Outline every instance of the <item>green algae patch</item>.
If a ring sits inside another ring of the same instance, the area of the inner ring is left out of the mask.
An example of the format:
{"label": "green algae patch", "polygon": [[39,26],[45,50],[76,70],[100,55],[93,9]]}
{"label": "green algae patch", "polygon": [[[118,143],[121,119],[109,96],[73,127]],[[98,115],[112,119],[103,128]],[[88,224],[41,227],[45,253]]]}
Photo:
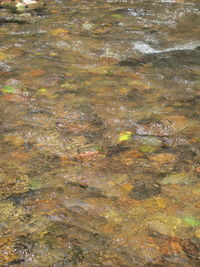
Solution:
{"label": "green algae patch", "polygon": [[2,92],[5,94],[14,94],[15,92],[15,88],[11,86],[7,85],[8,86],[3,87]]}
{"label": "green algae patch", "polygon": [[46,94],[48,92],[47,89],[43,88],[39,89],[38,92],[42,94]]}
{"label": "green algae patch", "polygon": [[39,189],[43,186],[41,184],[36,181],[32,181],[30,184],[30,189],[35,190]]}
{"label": "green algae patch", "polygon": [[157,150],[157,148],[152,146],[144,145],[142,146],[140,146],[139,149],[141,152],[146,153],[151,153]]}
{"label": "green algae patch", "polygon": [[193,183],[198,182],[198,178],[196,177],[191,177],[190,174],[187,174],[183,172],[184,173],[179,173],[170,175],[165,177],[165,178],[159,183],[163,185],[178,184],[188,185]]}
{"label": "green algae patch", "polygon": [[112,14],[111,16],[114,18],[122,18],[123,16],[119,14]]}
{"label": "green algae patch", "polygon": [[154,137],[146,136],[148,137],[145,137],[141,139],[141,143],[148,146],[158,146],[162,143],[158,138]]}
{"label": "green algae patch", "polygon": [[182,220],[188,225],[192,227],[200,227],[200,220],[193,218],[195,217],[185,216],[187,217],[183,217]]}
{"label": "green algae patch", "polygon": [[184,226],[181,219],[174,216],[170,216],[162,214],[149,218],[147,224],[150,229],[163,235],[170,236],[176,236],[183,231]]}

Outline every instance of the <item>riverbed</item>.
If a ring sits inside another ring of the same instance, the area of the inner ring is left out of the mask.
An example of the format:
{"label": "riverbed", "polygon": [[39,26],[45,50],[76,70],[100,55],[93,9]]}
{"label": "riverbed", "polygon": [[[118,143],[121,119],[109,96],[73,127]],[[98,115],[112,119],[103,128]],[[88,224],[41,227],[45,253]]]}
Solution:
{"label": "riverbed", "polygon": [[200,1],[188,0],[127,1],[107,0],[82,1],[76,0],[51,0],[35,7],[19,7],[0,4],[0,124],[0,266],[33,267],[148,267],[185,267],[200,266],[200,107]]}

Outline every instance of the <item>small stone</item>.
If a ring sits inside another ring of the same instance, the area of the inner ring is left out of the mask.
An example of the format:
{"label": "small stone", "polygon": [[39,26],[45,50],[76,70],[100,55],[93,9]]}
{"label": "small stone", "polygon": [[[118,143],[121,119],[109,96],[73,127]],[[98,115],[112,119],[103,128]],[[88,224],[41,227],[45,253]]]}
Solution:
{"label": "small stone", "polygon": [[130,197],[136,200],[142,200],[147,199],[149,198],[157,195],[160,194],[161,190],[161,188],[159,184],[152,182],[140,181],[136,181],[134,185],[133,184],[133,188],[129,194]]}
{"label": "small stone", "polygon": [[197,229],[195,232],[196,237],[200,239],[200,229]]}
{"label": "small stone", "polygon": [[198,178],[196,177],[191,176],[190,174],[187,174],[183,172],[184,173],[178,173],[166,176],[160,183],[162,185],[177,184],[181,184],[188,185],[195,182],[198,182]]}
{"label": "small stone", "polygon": [[146,153],[151,153],[155,151],[156,151],[156,147],[151,146],[147,145],[142,145],[144,146],[140,146],[139,149],[141,152]]}
{"label": "small stone", "polygon": [[0,52],[0,61],[8,60],[9,59],[9,55],[3,52]]}
{"label": "small stone", "polygon": [[83,28],[83,29],[88,31],[94,28],[95,24],[87,22],[85,22],[85,24],[84,22],[82,26]]}
{"label": "small stone", "polygon": [[177,160],[177,158],[174,154],[168,153],[158,153],[160,154],[153,155],[149,158],[158,164],[162,164],[171,163]]}
{"label": "small stone", "polygon": [[154,137],[144,137],[143,139],[142,137],[141,143],[145,144],[143,145],[152,146],[158,146],[162,143],[158,138]]}
{"label": "small stone", "polygon": [[164,214],[162,214],[149,219],[148,220],[147,225],[148,225],[150,229],[161,234],[162,235],[171,236],[173,237],[177,235],[179,231],[180,232],[181,232],[182,226],[182,220],[178,218],[173,216],[169,216]]}
{"label": "small stone", "polygon": [[28,93],[23,86],[21,82],[15,79],[9,79],[5,82],[5,86],[1,89],[3,93],[8,94],[23,95],[27,95]]}
{"label": "small stone", "polygon": [[54,36],[65,35],[70,33],[70,31],[63,28],[59,28],[52,30],[50,33]]}

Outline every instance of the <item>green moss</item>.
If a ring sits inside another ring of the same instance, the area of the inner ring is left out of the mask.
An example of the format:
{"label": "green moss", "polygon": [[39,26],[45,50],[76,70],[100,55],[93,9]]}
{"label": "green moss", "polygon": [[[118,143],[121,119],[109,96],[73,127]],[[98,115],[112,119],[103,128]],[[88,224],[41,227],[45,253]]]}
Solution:
{"label": "green moss", "polygon": [[141,152],[147,153],[151,153],[157,150],[156,149],[156,148],[152,146],[143,145],[145,146],[140,146],[139,149]]}
{"label": "green moss", "polygon": [[200,225],[200,220],[194,218],[189,216],[185,216],[187,217],[183,217],[182,220],[190,226],[193,227],[199,227]]}
{"label": "green moss", "polygon": [[5,86],[2,90],[3,93],[7,93],[12,94],[16,91],[15,90],[12,86]]}
{"label": "green moss", "polygon": [[30,184],[30,189],[35,190],[39,189],[43,186],[41,184],[36,181],[32,181]]}

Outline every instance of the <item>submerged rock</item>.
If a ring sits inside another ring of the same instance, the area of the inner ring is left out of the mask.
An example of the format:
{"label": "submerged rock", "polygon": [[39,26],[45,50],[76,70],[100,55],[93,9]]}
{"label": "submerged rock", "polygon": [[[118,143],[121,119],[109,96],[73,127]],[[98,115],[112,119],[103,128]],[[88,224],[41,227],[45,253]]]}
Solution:
{"label": "submerged rock", "polygon": [[177,173],[166,176],[160,183],[162,185],[179,184],[188,185],[193,183],[198,182],[199,179],[196,177],[192,176],[189,174],[183,172],[181,173]]}
{"label": "submerged rock", "polygon": [[26,102],[28,99],[29,94],[27,90],[20,81],[19,81],[15,79],[8,79],[5,83],[4,87],[0,90],[4,95],[4,99],[9,100],[7,101],[22,102]]}
{"label": "submerged rock", "polygon": [[44,2],[40,0],[16,0],[18,1],[14,1],[16,2],[16,6],[17,8],[32,7],[37,7],[44,4]]}
{"label": "submerged rock", "polygon": [[167,216],[163,214],[159,215],[149,219],[148,220],[147,224],[150,229],[161,234],[161,235],[172,236],[172,237],[177,236],[178,232],[181,232],[182,228],[182,223],[181,219],[178,218],[173,216]]}
{"label": "submerged rock", "polygon": [[150,136],[146,136],[141,139],[141,143],[148,146],[159,146],[162,142],[159,138]]}
{"label": "submerged rock", "polygon": [[161,189],[160,185],[154,182],[140,181],[136,181],[133,187],[133,188],[129,194],[131,198],[135,199],[136,200],[142,200],[147,199],[149,198],[157,195],[160,194],[161,190]]}

